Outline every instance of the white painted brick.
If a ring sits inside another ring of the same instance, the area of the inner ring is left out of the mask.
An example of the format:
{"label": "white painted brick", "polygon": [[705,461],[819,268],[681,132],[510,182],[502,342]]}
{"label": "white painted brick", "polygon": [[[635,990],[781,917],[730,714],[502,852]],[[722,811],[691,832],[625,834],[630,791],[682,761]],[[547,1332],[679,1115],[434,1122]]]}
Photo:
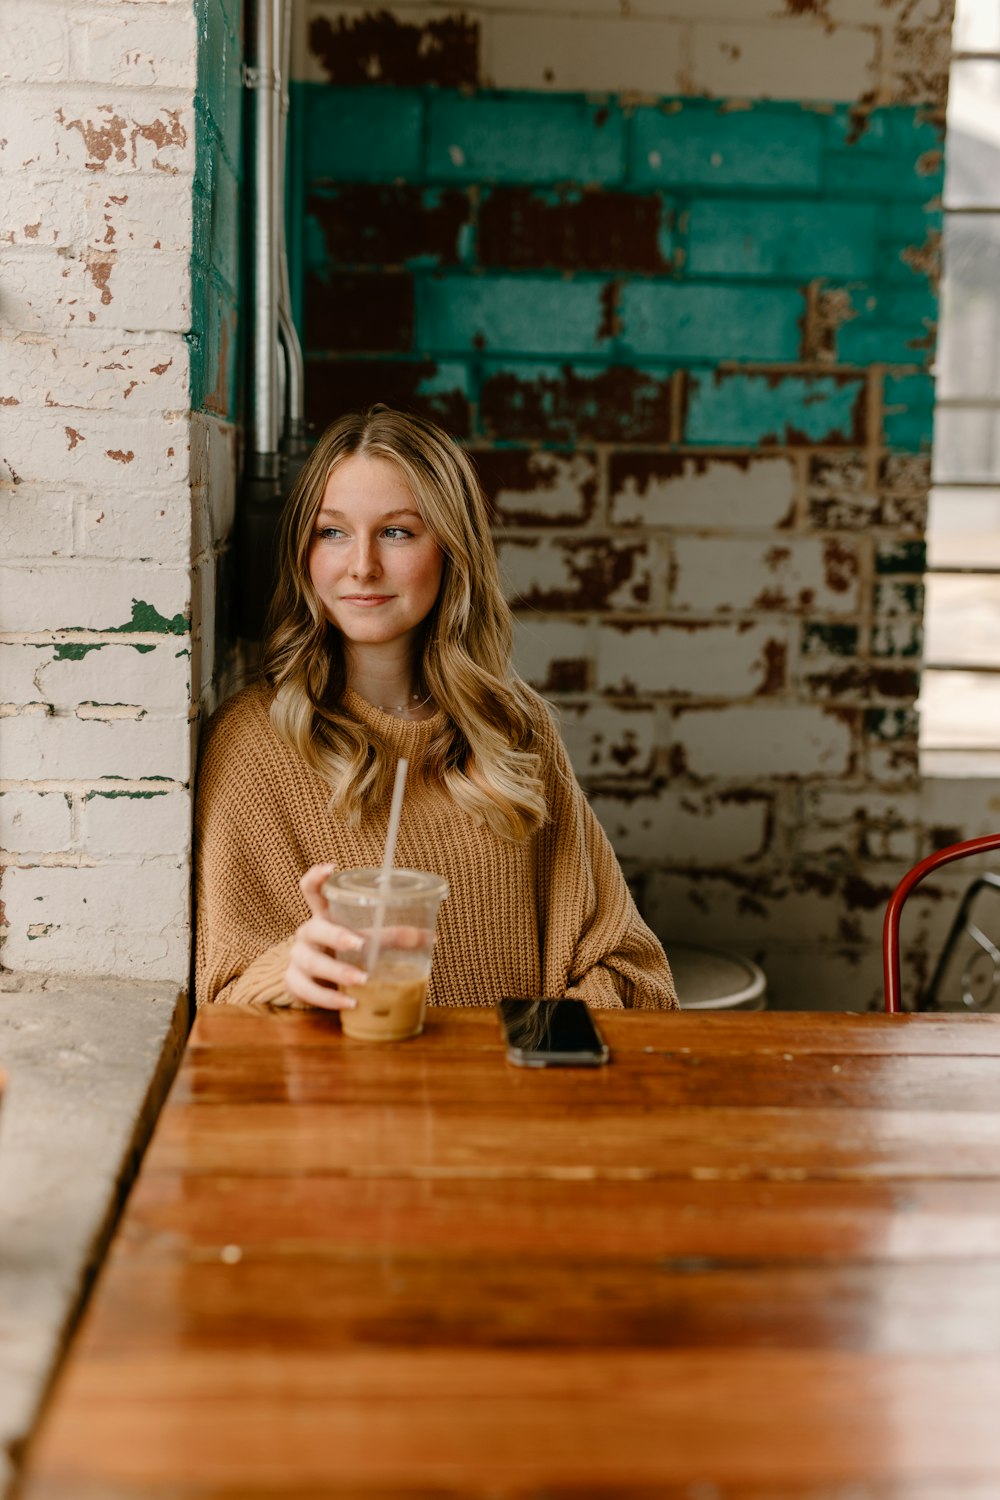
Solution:
{"label": "white painted brick", "polygon": [[110,789],[88,793],[83,800],[83,844],[88,853],[95,856],[132,854],[143,855],[186,855],[191,849],[192,801],[187,791],[135,791],[127,792]]}
{"label": "white painted brick", "polygon": [[104,14],[95,8],[82,8],[70,14],[70,53],[73,76],[82,80],[126,87],[158,86],[194,89],[197,81],[197,40],[194,6],[158,7],[154,10],[147,5],[120,3],[109,7]]}
{"label": "white painted brick", "polygon": [[8,558],[71,555],[73,548],[73,526],[72,501],[63,494],[40,492],[22,484],[12,488],[0,488],[0,556]]}
{"label": "white painted brick", "polygon": [[654,769],[657,744],[657,710],[648,706],[621,708],[598,702],[585,704],[561,705],[559,715],[564,742],[579,779],[584,785],[611,780],[640,781],[649,777]]}
{"label": "white painted brick", "polygon": [[676,93],[681,86],[685,62],[685,29],[670,21],[644,20],[621,16],[611,19],[573,15],[561,16],[497,15],[492,17],[485,31],[484,66],[485,82],[491,87],[540,90],[596,90],[660,95]]}
{"label": "white painted brick", "polygon": [[151,710],[186,713],[190,699],[190,648],[184,638],[168,637],[160,644],[121,642],[50,644],[41,649],[22,646],[20,650],[33,652],[32,694],[22,701],[42,701],[60,710],[70,710],[83,703],[115,703],[141,706]]}
{"label": "white painted brick", "polygon": [[9,328],[36,333],[75,328],[186,332],[191,324],[190,258],[184,255],[84,247],[80,252],[48,249],[9,251],[5,266],[5,311]]}
{"label": "white painted brick", "polygon": [[108,181],[103,173],[76,176],[51,172],[0,175],[0,242],[23,247],[89,245],[102,249],[160,251],[189,254],[192,240],[191,180],[183,175],[131,176],[128,181]]}
{"label": "white painted brick", "polygon": [[504,577],[509,582],[510,596],[524,602],[528,607],[551,608],[602,608],[627,610],[650,605],[655,576],[663,572],[652,546],[642,539],[584,538],[505,540],[497,548]]}
{"label": "white painted brick", "polygon": [[904,24],[895,28],[890,49],[887,86],[889,101],[913,106],[922,103],[945,105],[949,71],[951,32],[948,27],[914,26],[909,17],[902,17]]}
{"label": "white painted brick", "polygon": [[[154,97],[143,93],[118,95],[113,104],[107,102],[107,90],[7,88],[0,90],[0,172],[19,172],[31,166],[36,172],[57,170],[69,173],[87,173],[89,179],[149,172],[192,176],[195,163],[195,115],[189,96],[160,89]],[[88,179],[77,179],[75,188]]]}
{"label": "white painted brick", "polygon": [[958,841],[995,833],[1000,825],[1000,783],[994,778],[974,778],[968,779],[928,777],[921,783],[921,816],[927,828],[955,829]]}
{"label": "white painted brick", "polygon": [[188,423],[186,418],[136,417],[116,413],[43,411],[21,408],[0,408],[0,457],[25,481],[68,483],[130,493],[188,479]]}
{"label": "white painted brick", "polygon": [[846,615],[859,609],[859,561],[853,544],[838,537],[783,538],[767,542],[741,538],[678,536],[673,539],[675,581],[671,604],[703,611],[757,610],[804,611]]}
{"label": "white painted brick", "polygon": [[515,617],[515,664],[519,673],[540,692],[583,691],[589,686],[593,659],[596,651],[594,628],[590,623],[539,619],[531,615]]}
{"label": "white painted brick", "polygon": [[640,484],[634,476],[628,476],[611,499],[612,524],[705,529],[772,529],[790,524],[793,517],[797,479],[795,460],[783,458],[723,460],[686,458],[681,459],[682,471],[674,478],[651,478]]}
{"label": "white painted brick", "polygon": [[84,498],[77,503],[75,553],[76,557],[129,558],[167,563],[186,564],[190,553],[191,521],[187,488],[180,486],[176,495],[168,491],[150,494],[121,495],[110,492],[99,498]]}
{"label": "white painted brick", "polygon": [[675,743],[682,749],[688,769],[696,777],[781,778],[846,775],[850,771],[852,742],[850,727],[835,712],[809,706],[764,703],[750,707],[737,706],[711,709],[679,709],[674,730]]}
{"label": "white painted brick", "polygon": [[655,872],[646,885],[651,922],[657,931],[697,942],[709,942],[754,951],[759,944],[774,941],[829,948],[850,944],[878,946],[885,905],[895,882],[878,871],[844,880],[825,867],[805,868],[793,872],[726,869],[722,858],[716,874],[692,876],[687,868],[679,873]]}
{"label": "white painted brick", "polygon": [[806,788],[803,795],[803,811],[801,827],[791,830],[796,849],[802,855],[847,854],[865,861],[899,861],[902,870],[915,863],[919,854],[918,795],[911,789],[888,793],[870,788],[850,790]]}
{"label": "white painted brick", "polygon": [[2,17],[3,29],[3,47],[0,56],[0,82],[51,82],[69,77],[69,49],[65,14],[60,7],[23,0],[5,0]]}
{"label": "white painted brick", "polygon": [[49,246],[74,243],[83,236],[84,218],[78,192],[70,188],[64,178],[49,179],[27,174],[16,176],[9,172],[0,175],[0,243],[18,246]]}
{"label": "white painted brick", "polygon": [[702,21],[693,26],[691,86],[688,92],[724,98],[728,97],[836,101],[853,101],[872,91],[877,85],[877,37],[874,29],[842,27],[830,33],[822,27]]}
{"label": "white painted brick", "polygon": [[0,848],[9,853],[40,854],[64,851],[72,844],[72,817],[69,797],[61,793],[39,793],[23,790],[9,790],[0,794]]}
{"label": "white painted brick", "polygon": [[[0,567],[0,631],[72,630],[116,630],[131,623],[136,602],[149,606],[168,622],[189,614],[190,586],[188,570],[154,565],[69,564],[25,567]],[[155,622],[142,628],[154,631],[167,628]]]}
{"label": "white painted brick", "polygon": [[894,787],[903,784],[911,784],[919,775],[919,757],[916,743],[906,742],[881,746],[870,744],[866,747],[864,763],[868,778],[873,785],[883,787]]}
{"label": "white painted brick", "polygon": [[17,643],[0,642],[0,703],[20,705],[42,701],[42,695],[34,679],[34,674],[47,658],[45,654],[50,648]]}
{"label": "white painted brick", "polygon": [[766,843],[768,805],[766,801],[731,801],[716,796],[676,792],[668,789],[652,796],[617,799],[599,795],[590,799],[593,807],[620,858],[674,860],[699,867],[710,866],[758,857]]}
{"label": "white painted brick", "polygon": [[767,977],[768,1008],[776,1010],[800,1010],[865,1013],[883,1009],[883,984],[880,953],[877,948],[866,952],[849,949],[824,949],[821,955],[798,946],[780,947],[776,944],[767,944],[756,956]]}
{"label": "white painted brick", "polygon": [[228,537],[235,523],[237,480],[237,434],[235,426],[204,413],[191,413],[191,483],[195,514],[194,555],[210,550]]}
{"label": "white painted brick", "polygon": [[190,963],[190,884],[188,864],[174,860],[149,860],[137,863],[77,868],[13,868],[5,875],[5,900],[10,928],[5,947],[5,961],[9,968],[60,973],[84,972],[172,980],[187,988]]}
{"label": "white painted brick", "polygon": [[806,820],[839,825],[845,823],[883,823],[896,826],[916,826],[920,811],[920,798],[915,790],[887,793],[867,788],[844,789],[836,788],[808,787],[803,791],[803,813]]}
{"label": "white painted brick", "polygon": [[51,423],[53,407],[123,412],[130,416],[183,411],[189,400],[189,369],[187,345],[181,336],[111,343],[96,340],[91,333],[74,332],[71,340],[32,333],[0,339],[0,398],[13,398],[18,405],[45,408]]}
{"label": "white painted brick", "polygon": [[133,779],[161,777],[185,781],[190,774],[190,740],[187,717],[112,720],[80,719],[73,716],[18,715],[4,720],[4,777],[10,780],[92,780],[113,776]]}
{"label": "white painted brick", "polygon": [[598,484],[598,467],[593,455],[581,452],[568,455],[541,450],[527,455],[524,461],[528,488],[498,488],[491,497],[501,525],[579,524],[589,518]]}
{"label": "white painted brick", "polygon": [[744,622],[740,624],[705,622],[623,625],[602,622],[597,633],[597,689],[616,693],[634,691],[718,697],[746,697],[780,686],[787,654],[785,630],[779,625]]}

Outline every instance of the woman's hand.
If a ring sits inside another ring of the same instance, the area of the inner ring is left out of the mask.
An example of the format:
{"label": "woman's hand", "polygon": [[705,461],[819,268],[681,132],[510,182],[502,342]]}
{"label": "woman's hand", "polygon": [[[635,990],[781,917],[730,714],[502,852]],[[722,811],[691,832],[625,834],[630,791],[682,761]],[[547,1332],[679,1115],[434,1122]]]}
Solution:
{"label": "woman's hand", "polygon": [[310,917],[296,929],[285,979],[286,987],[296,999],[319,1007],[331,1009],[355,1008],[356,1001],[337,986],[365,984],[367,977],[365,972],[335,957],[336,950],[363,950],[365,940],[353,930],[336,925],[329,920],[321,886],[335,866],[328,864],[312,866],[300,879],[300,888],[311,912]]}

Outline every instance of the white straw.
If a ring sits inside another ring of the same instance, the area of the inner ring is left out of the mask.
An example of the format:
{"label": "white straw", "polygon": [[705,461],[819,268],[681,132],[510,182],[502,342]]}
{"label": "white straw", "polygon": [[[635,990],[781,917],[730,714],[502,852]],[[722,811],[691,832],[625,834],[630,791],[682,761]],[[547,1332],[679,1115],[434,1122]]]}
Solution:
{"label": "white straw", "polygon": [[[398,761],[392,797],[381,871],[378,880],[378,885],[384,889],[388,887],[390,883],[403,801],[408,762],[406,758],[402,757]],[[380,900],[377,904],[367,952],[367,969],[370,974],[374,970],[385,914],[385,900]]]}

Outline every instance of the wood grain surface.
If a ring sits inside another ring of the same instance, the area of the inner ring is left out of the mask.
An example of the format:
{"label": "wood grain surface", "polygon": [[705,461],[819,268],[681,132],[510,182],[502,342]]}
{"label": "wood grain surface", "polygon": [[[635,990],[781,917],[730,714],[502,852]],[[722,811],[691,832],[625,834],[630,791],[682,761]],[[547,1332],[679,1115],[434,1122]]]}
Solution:
{"label": "wood grain surface", "polygon": [[304,1012],[260,1017],[222,1008],[200,1016],[105,1267],[27,1462],[23,1500],[461,1500],[991,1500],[1000,1495],[1000,1018],[781,1014],[601,1014],[613,1062],[604,1070],[521,1071],[506,1064],[492,1013],[433,1011],[423,1037],[398,1045],[348,1043],[334,1018]]}

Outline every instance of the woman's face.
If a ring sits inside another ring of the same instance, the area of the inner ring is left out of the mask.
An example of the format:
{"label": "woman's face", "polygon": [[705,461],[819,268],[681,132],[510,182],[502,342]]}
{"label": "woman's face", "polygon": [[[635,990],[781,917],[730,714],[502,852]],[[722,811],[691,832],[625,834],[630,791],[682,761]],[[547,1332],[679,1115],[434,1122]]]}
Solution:
{"label": "woman's face", "polygon": [[328,479],[314,527],[308,558],[309,576],[327,617],[349,643],[356,645],[382,645],[408,638],[413,644],[420,626],[433,608],[441,583],[444,555],[423,522],[414,496],[397,469],[386,459],[356,453],[339,464]]}

